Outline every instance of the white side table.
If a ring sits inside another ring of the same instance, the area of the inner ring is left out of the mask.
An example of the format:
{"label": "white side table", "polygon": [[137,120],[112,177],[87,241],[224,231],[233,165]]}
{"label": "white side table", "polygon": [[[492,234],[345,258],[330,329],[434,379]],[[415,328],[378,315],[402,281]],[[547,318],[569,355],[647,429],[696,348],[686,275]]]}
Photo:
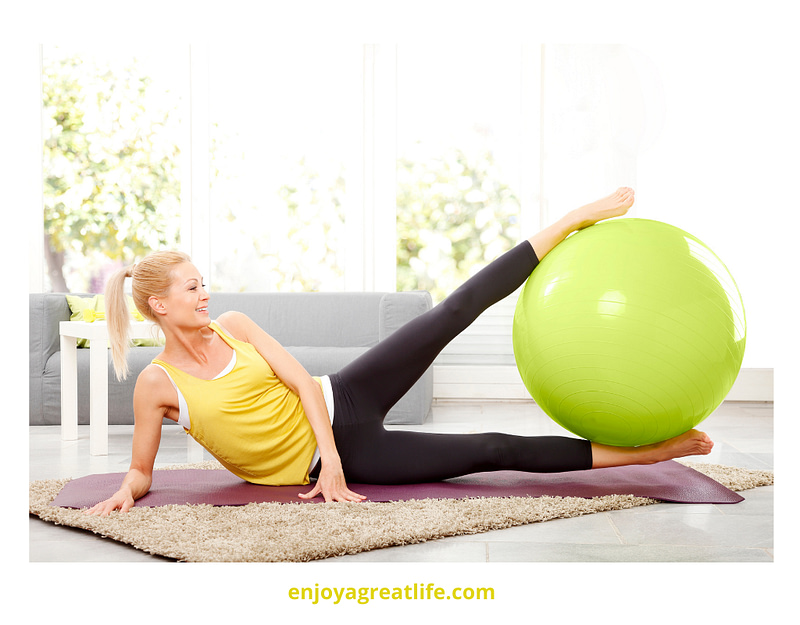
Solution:
{"label": "white side table", "polygon": [[[106,321],[96,321],[91,323],[83,321],[61,321],[60,327],[61,373],[61,440],[78,440],[77,363],[77,339],[81,338],[90,339],[90,455],[108,455],[108,334]],[[131,322],[130,339],[143,339],[156,337],[155,324],[148,322]]]}

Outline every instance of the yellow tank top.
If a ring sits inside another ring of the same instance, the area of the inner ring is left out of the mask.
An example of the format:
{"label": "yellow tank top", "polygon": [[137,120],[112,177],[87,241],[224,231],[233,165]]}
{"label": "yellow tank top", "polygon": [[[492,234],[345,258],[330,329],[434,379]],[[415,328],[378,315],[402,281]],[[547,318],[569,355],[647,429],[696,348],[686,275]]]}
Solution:
{"label": "yellow tank top", "polygon": [[209,327],[236,351],[236,362],[232,370],[219,378],[211,380],[197,378],[157,359],[152,362],[165,368],[185,399],[190,417],[189,434],[231,472],[249,482],[268,485],[284,485],[307,484],[309,467],[317,445],[315,437],[298,396],[281,381],[253,345],[229,336],[213,321]]}

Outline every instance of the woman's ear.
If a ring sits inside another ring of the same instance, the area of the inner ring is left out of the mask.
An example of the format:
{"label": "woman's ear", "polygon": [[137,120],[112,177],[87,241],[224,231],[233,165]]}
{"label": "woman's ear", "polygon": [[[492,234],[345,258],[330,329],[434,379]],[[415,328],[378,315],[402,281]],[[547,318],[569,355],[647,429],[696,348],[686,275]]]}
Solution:
{"label": "woman's ear", "polygon": [[155,314],[160,314],[162,315],[166,313],[165,306],[161,300],[154,296],[148,297],[148,304]]}

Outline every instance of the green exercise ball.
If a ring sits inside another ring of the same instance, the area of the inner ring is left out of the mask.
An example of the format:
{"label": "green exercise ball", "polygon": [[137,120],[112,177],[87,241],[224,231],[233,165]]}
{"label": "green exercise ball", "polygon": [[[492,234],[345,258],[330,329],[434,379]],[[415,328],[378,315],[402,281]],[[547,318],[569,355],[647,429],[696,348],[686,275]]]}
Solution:
{"label": "green exercise ball", "polygon": [[518,299],[513,324],[513,348],[520,376],[535,401],[553,420],[571,432],[590,441],[615,446],[637,446],[663,441],[694,428],[714,411],[725,398],[737,378],[745,351],[746,327],[742,298],[732,277],[722,261],[697,238],[673,226],[653,220],[619,219],[599,223],[572,235],[547,254],[528,279]]}

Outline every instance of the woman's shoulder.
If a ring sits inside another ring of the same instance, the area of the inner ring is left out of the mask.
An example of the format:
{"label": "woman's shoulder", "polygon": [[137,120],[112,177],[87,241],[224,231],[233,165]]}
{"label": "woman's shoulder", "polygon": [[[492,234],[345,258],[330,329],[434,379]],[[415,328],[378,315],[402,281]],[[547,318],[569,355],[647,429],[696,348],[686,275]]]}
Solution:
{"label": "woman's shoulder", "polygon": [[214,322],[220,329],[228,335],[238,340],[247,342],[247,326],[253,323],[248,316],[243,313],[236,311],[227,311],[218,316]]}
{"label": "woman's shoulder", "polygon": [[161,387],[166,385],[167,387],[171,386],[168,374],[165,370],[162,365],[153,362],[145,367],[140,373],[137,379],[136,386],[146,390],[156,390]]}
{"label": "woman's shoulder", "polygon": [[136,403],[137,398],[141,401],[145,401],[149,405],[170,407],[177,406],[177,397],[175,389],[167,371],[158,364],[152,363],[144,368],[140,373],[137,379],[134,391],[134,400]]}
{"label": "woman's shoulder", "polygon": [[221,313],[216,319],[215,322],[219,324],[224,323],[234,323],[232,324],[241,323],[245,319],[249,319],[246,314],[234,310]]}

